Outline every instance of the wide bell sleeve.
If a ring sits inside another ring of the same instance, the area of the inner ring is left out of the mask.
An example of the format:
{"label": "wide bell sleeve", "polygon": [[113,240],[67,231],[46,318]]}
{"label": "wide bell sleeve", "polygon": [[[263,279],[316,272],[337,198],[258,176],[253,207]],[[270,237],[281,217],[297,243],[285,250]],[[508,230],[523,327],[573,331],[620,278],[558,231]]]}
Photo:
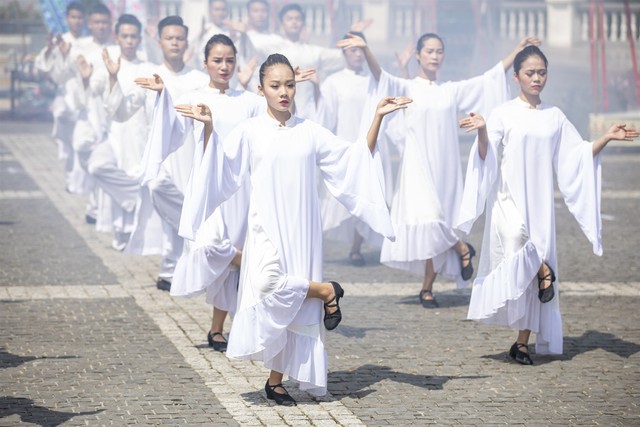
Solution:
{"label": "wide bell sleeve", "polygon": [[165,87],[157,98],[153,112],[153,117],[151,122],[150,131],[141,162],[142,166],[142,171],[141,184],[144,185],[157,177],[162,163],[170,154],[184,144],[187,137],[191,135],[191,121],[176,113],[171,95],[166,87]]}
{"label": "wide bell sleeve", "polygon": [[509,87],[507,84],[504,67],[501,60],[496,65],[482,75],[469,79],[451,83],[454,88],[454,94],[458,110],[466,114],[473,112],[487,116],[492,109],[505,102],[510,98]]}
{"label": "wide bell sleeve", "polygon": [[[214,129],[209,139],[201,161],[198,165],[194,167],[185,191],[179,229],[179,235],[190,240],[194,240],[196,232],[204,222],[221,204],[232,196],[242,185],[250,168],[250,149],[247,141],[244,136],[244,126],[238,126],[228,135],[223,144]],[[204,132],[202,132],[198,144],[202,143],[204,138]]]}
{"label": "wide bell sleeve", "polygon": [[323,181],[331,193],[351,214],[364,222],[376,232],[393,241],[395,236],[384,195],[384,179],[380,155],[377,148],[371,153],[365,140],[361,140],[351,143],[341,139],[319,125],[316,135],[316,149],[317,163],[321,170]]}
{"label": "wide bell sleeve", "polygon": [[108,115],[116,122],[125,122],[131,118],[140,108],[144,107],[147,99],[147,90],[137,87],[133,88],[129,93],[125,94],[123,91],[119,81],[117,81],[112,89],[106,91],[104,101],[104,105]]}
{"label": "wide bell sleeve", "polygon": [[592,244],[594,254],[599,256],[603,253],[601,237],[601,161],[600,154],[594,157],[591,143],[584,141],[578,132],[566,117],[562,117],[560,139],[554,160],[554,166],[557,176],[558,187],[569,210],[575,218],[584,234]]}
{"label": "wide bell sleeve", "polygon": [[472,226],[484,211],[487,199],[495,187],[499,171],[498,158],[498,150],[504,136],[504,126],[499,116],[495,114],[488,118],[486,127],[489,141],[485,159],[480,159],[477,136],[471,149],[468,162],[463,194],[458,216],[456,228],[467,234],[471,231]]}

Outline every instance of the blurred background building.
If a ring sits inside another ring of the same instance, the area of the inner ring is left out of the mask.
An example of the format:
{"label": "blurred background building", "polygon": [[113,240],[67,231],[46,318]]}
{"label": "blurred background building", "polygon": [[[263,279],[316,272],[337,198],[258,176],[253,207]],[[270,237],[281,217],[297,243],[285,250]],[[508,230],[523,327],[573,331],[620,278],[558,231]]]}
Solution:
{"label": "blurred background building", "polygon": [[[425,32],[436,32],[445,40],[446,60],[440,76],[441,80],[461,79],[477,75],[490,67],[510,51],[517,42],[526,35],[537,35],[543,42],[542,48],[549,60],[549,83],[543,95],[545,101],[559,105],[587,138],[591,126],[593,131],[621,115],[626,115],[640,127],[640,78],[638,72],[638,45],[640,41],[640,0],[299,0],[305,9],[308,41],[329,47],[347,31],[352,21],[371,18],[373,22],[365,32],[372,49],[385,68],[393,72],[397,69],[395,55]],[[0,0],[0,97],[6,101],[9,94],[11,70],[20,69],[43,46],[47,31],[41,5],[60,2],[28,0]],[[201,28],[203,17],[207,16],[208,0],[111,0],[106,2],[115,13],[133,13],[153,27],[162,16],[180,14],[193,31]],[[246,0],[228,0],[230,19],[246,20]],[[272,30],[278,31],[277,9],[292,1],[270,0]],[[411,71],[417,73],[417,64],[412,60]],[[3,103],[0,109],[11,108]]]}

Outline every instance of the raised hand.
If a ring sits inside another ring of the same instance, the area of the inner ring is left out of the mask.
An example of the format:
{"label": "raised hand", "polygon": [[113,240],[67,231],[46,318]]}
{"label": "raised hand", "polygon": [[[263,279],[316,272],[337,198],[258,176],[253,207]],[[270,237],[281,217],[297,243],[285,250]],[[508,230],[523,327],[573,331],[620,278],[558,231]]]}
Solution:
{"label": "raised hand", "polygon": [[237,67],[237,74],[238,80],[241,85],[246,88],[250,81],[254,73],[257,66],[257,57],[252,57],[245,65]]}
{"label": "raised hand", "polygon": [[369,18],[368,19],[355,21],[351,24],[350,31],[357,32],[362,32],[372,24],[373,20],[373,19]]}
{"label": "raised hand", "polygon": [[359,48],[357,47],[363,48],[367,46],[365,40],[358,36],[351,34],[347,34],[345,39],[339,40],[336,44],[336,46],[344,49],[351,48]]}
{"label": "raised hand", "polygon": [[76,60],[76,66],[86,86],[93,72],[93,65],[87,62],[85,57],[83,55],[79,55]]}
{"label": "raised hand", "polygon": [[180,104],[175,106],[175,110],[179,113],[184,117],[190,118],[203,123],[207,126],[212,126],[212,115],[211,111],[206,104],[200,103],[196,105],[184,104]]}
{"label": "raised hand", "polygon": [[406,109],[409,103],[414,102],[411,98],[400,96],[402,97],[386,97],[381,100],[378,104],[376,108],[376,114],[380,116],[384,116],[397,110],[402,109]]}
{"label": "raised hand", "polygon": [[121,56],[118,57],[117,61],[114,61],[110,56],[106,47],[102,51],[102,58],[109,74],[113,78],[117,77],[121,64]]}
{"label": "raised hand", "polygon": [[528,46],[532,45],[535,46],[540,46],[541,44],[541,40],[535,36],[527,36],[522,39],[518,44],[516,48],[519,50],[521,50]]}
{"label": "raised hand", "polygon": [[53,33],[49,32],[48,34],[47,32],[46,43],[45,58],[48,58],[52,51],[56,45],[54,41]]}
{"label": "raised hand", "polygon": [[483,117],[476,113],[471,112],[468,117],[461,119],[458,123],[460,128],[465,129],[467,134],[475,130],[481,129],[486,127],[486,123]]}
{"label": "raised hand", "polygon": [[303,82],[308,80],[312,80],[315,74],[316,74],[316,70],[314,68],[302,69],[298,66],[297,65],[294,69],[296,83]]}
{"label": "raised hand", "polygon": [[223,22],[227,27],[234,31],[240,32],[241,33],[245,33],[248,29],[248,25],[244,22],[231,20],[226,18]]}
{"label": "raised hand", "polygon": [[400,69],[404,70],[408,67],[409,62],[414,55],[415,51],[415,46],[413,43],[409,42],[401,52],[395,52],[395,56],[398,63]]}
{"label": "raised hand", "polygon": [[145,89],[152,90],[161,93],[164,88],[164,83],[161,77],[157,74],[153,74],[153,77],[140,77],[135,79],[134,82],[139,86]]}
{"label": "raised hand", "polygon": [[60,51],[64,58],[66,58],[71,48],[71,43],[67,43],[62,37],[59,33],[56,39],[56,43],[58,47],[59,51]]}
{"label": "raised hand", "polygon": [[626,124],[613,124],[607,131],[604,136],[606,138],[609,140],[626,141],[631,141],[638,137],[640,134],[637,130],[633,129],[634,128],[628,129],[626,128]]}

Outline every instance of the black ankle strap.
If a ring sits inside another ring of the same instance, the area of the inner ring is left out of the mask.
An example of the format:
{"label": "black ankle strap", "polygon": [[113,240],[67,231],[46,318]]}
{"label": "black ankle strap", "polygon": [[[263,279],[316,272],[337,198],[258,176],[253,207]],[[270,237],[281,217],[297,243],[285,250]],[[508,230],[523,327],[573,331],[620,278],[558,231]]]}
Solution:
{"label": "black ankle strap", "polygon": [[526,344],[520,343],[516,343],[518,349],[523,348],[521,347],[527,348],[528,351],[528,345]]}
{"label": "black ankle strap", "polygon": [[274,389],[280,387],[284,389],[284,385],[283,387],[282,383],[279,383],[275,385],[270,385],[267,381],[267,386],[273,390],[276,390]]}

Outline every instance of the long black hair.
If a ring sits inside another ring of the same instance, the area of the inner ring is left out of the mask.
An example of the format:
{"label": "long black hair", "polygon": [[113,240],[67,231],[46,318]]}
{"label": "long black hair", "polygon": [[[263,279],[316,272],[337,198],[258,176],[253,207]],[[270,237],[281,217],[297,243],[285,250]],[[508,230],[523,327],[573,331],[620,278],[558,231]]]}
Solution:
{"label": "long black hair", "polygon": [[290,68],[295,77],[295,72],[293,68],[288,59],[284,55],[276,53],[277,54],[271,54],[261,66],[259,70],[259,75],[260,85],[264,87],[264,79],[267,68],[276,65],[281,64],[285,65]]}
{"label": "long black hair", "polygon": [[547,69],[548,65],[548,61],[546,57],[538,47],[533,45],[530,45],[521,50],[515,57],[513,65],[515,74],[518,74],[522,66],[522,63],[527,59],[532,56],[538,56],[542,59]]}

